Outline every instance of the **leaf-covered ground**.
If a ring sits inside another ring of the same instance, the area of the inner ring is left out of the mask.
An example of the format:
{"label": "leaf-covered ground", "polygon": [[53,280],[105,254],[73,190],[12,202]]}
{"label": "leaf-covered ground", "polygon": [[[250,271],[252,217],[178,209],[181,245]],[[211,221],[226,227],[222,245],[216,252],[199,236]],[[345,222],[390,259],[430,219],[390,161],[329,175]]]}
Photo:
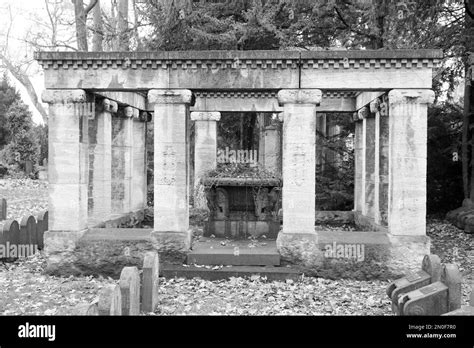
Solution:
{"label": "leaf-covered ground", "polygon": [[[306,277],[299,281],[268,281],[256,276],[250,279],[234,278],[224,281],[207,281],[199,279],[160,279],[160,296],[159,305],[155,315],[290,315],[391,315],[390,304],[385,292],[388,281],[330,280]],[[114,281],[110,279],[85,277],[62,278],[43,275],[45,260],[41,254],[12,263],[0,263],[0,315],[52,315],[60,313],[70,307],[82,302],[96,301],[99,290],[105,285]],[[439,220],[430,220],[428,224],[428,234],[432,239],[432,253],[439,255],[444,262],[454,262],[459,266],[463,274],[463,303],[466,304],[471,290],[470,285],[473,279],[472,267],[473,245],[473,235],[467,235],[447,222]],[[8,181],[2,180],[0,184],[0,197],[5,197],[9,202],[9,218],[20,218],[26,214],[35,214],[47,208],[47,187],[45,183],[30,180]]]}

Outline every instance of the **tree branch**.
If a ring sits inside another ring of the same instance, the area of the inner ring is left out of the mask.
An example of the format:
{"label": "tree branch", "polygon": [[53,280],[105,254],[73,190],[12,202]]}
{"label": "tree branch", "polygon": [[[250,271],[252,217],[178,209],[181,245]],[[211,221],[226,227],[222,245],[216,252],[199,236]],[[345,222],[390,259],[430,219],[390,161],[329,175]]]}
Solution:
{"label": "tree branch", "polygon": [[89,5],[84,8],[85,15],[87,16],[88,13],[93,9],[96,4],[97,4],[98,0],[91,0],[89,4]]}

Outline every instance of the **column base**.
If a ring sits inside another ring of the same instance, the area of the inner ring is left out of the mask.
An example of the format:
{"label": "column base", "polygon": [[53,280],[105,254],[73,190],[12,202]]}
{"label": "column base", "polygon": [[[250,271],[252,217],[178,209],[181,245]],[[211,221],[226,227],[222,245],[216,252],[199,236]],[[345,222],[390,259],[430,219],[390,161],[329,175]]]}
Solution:
{"label": "column base", "polygon": [[45,252],[47,259],[47,264],[45,270],[47,274],[60,276],[64,274],[70,275],[73,274],[80,274],[80,271],[76,270],[75,263],[75,254],[74,254],[77,244],[87,231],[87,229],[79,231],[46,231],[44,234],[44,240]]}
{"label": "column base", "polygon": [[388,234],[390,242],[390,256],[387,262],[387,266],[392,273],[402,275],[409,271],[416,271],[421,269],[422,260],[425,255],[430,254],[431,241],[428,236],[404,236]]}
{"label": "column base", "polygon": [[300,264],[306,267],[316,267],[322,264],[323,260],[323,255],[318,242],[318,235],[315,233],[289,233],[279,232],[276,242],[277,248],[283,260],[295,264]]}
{"label": "column base", "polygon": [[159,231],[153,231],[150,235],[150,239],[153,246],[158,252],[160,254],[160,258],[163,257],[167,259],[175,259],[181,262],[185,260],[186,256],[189,251],[191,247],[192,241],[192,231],[188,230],[187,232]]}

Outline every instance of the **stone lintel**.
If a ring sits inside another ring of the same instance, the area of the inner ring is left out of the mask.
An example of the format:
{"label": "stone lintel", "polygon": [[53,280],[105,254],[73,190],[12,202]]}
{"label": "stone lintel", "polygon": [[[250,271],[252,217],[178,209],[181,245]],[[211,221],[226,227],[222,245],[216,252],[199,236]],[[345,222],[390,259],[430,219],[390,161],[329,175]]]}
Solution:
{"label": "stone lintel", "polygon": [[104,98],[102,102],[103,112],[117,113],[118,107],[118,106],[117,102],[111,100],[106,98]]}
{"label": "stone lintel", "polygon": [[321,101],[322,97],[322,91],[318,89],[281,89],[277,95],[278,101],[280,105],[289,104],[312,104],[319,105]]}
{"label": "stone lintel", "polygon": [[153,89],[148,92],[148,102],[151,104],[187,104],[194,105],[195,99],[193,94],[191,90],[183,89]]}
{"label": "stone lintel", "polygon": [[122,105],[127,105],[131,106],[140,110],[146,110],[147,108],[146,103],[146,99],[145,95],[136,92],[120,91],[94,91],[94,94],[101,96],[110,100],[112,100]]}
{"label": "stone lintel", "polygon": [[388,93],[389,101],[390,105],[402,103],[413,103],[428,104],[433,103],[435,96],[433,90],[429,89],[393,89]]}
{"label": "stone lintel", "polygon": [[190,114],[192,122],[193,121],[219,121],[221,117],[221,113],[219,112],[196,111],[194,111]]}
{"label": "stone lintel", "polygon": [[49,89],[42,92],[42,102],[50,104],[61,104],[78,103],[82,103],[86,101],[86,92],[81,89],[57,90],[53,90]]}

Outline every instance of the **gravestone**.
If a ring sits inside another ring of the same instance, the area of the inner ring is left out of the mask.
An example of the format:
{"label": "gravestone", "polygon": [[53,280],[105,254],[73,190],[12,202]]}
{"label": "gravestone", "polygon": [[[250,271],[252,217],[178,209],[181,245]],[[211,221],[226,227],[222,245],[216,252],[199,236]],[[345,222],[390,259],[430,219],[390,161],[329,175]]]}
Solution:
{"label": "gravestone", "polygon": [[36,230],[37,228],[36,234],[38,243],[38,247],[41,251],[44,247],[44,232],[48,230],[48,211],[44,211],[37,216],[37,221]]}
{"label": "gravestone", "polygon": [[456,265],[448,264],[443,267],[441,275],[441,280],[418,289],[403,294],[399,297],[398,304],[398,315],[441,315],[456,309],[460,308],[461,294],[461,275]]}
{"label": "gravestone", "polygon": [[122,315],[139,315],[140,311],[140,278],[139,273],[137,267],[124,267],[121,273],[119,282],[121,293],[122,311]]}
{"label": "gravestone", "polygon": [[433,283],[439,281],[441,276],[441,259],[436,255],[425,255],[422,262],[422,269],[417,272],[410,272],[404,277],[396,280],[387,287],[387,295],[392,301],[392,309],[393,313],[399,313],[400,309],[398,305],[400,296],[406,293],[423,287]]}
{"label": "gravestone", "polygon": [[118,316],[122,315],[122,303],[120,287],[118,284],[112,284],[104,287],[99,293],[98,314],[102,316],[107,316],[111,315],[114,316]]}
{"label": "gravestone", "polygon": [[448,286],[448,312],[453,311],[461,307],[462,292],[462,277],[460,272],[457,266],[453,264],[446,264],[443,268],[441,276],[441,281]]}
{"label": "gravestone", "polygon": [[14,246],[18,246],[19,235],[20,233],[20,229],[17,221],[13,220],[5,220],[0,223],[0,245],[4,245],[2,252],[3,255],[0,255],[0,258],[10,259],[14,259],[18,257],[17,251],[17,247],[11,247]]}
{"label": "gravestone", "polygon": [[32,216],[26,216],[21,219],[20,224],[20,239],[19,244],[29,245],[34,244],[32,245],[37,245],[36,226],[36,219]]}
{"label": "gravestone", "polygon": [[145,254],[143,265],[143,277],[141,290],[142,290],[141,296],[142,300],[142,310],[146,312],[153,312],[157,306],[158,300],[159,272],[159,258],[157,252],[149,252]]}
{"label": "gravestone", "polygon": [[6,220],[7,216],[7,202],[5,198],[0,198],[0,221],[5,220]]}

